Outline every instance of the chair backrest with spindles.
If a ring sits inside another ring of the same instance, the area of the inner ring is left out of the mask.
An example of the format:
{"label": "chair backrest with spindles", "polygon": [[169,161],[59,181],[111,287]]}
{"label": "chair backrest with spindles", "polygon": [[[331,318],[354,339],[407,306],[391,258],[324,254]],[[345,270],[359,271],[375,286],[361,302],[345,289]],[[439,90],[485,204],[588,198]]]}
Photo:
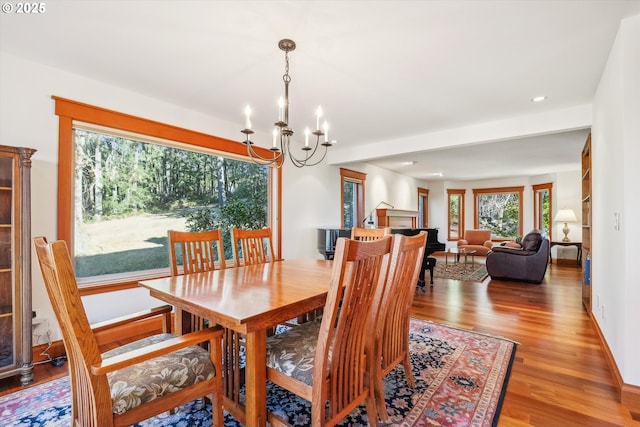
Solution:
{"label": "chair backrest with spindles", "polygon": [[368,241],[380,239],[384,236],[391,234],[391,230],[389,227],[379,228],[370,228],[354,227],[351,231],[351,239],[363,241]]}
{"label": "chair backrest with spindles", "polygon": [[184,274],[208,271],[218,268],[225,269],[225,264],[224,245],[222,237],[222,233],[220,229],[214,229],[212,230],[193,232],[188,232],[169,230],[168,236],[171,270],[171,275],[176,275],[180,274],[178,267],[179,254],[181,254]]}
{"label": "chair backrest with spindles", "polygon": [[272,234],[270,228],[265,228],[256,230],[252,230],[233,228],[231,234],[236,266],[246,265],[261,264],[274,261],[275,259],[273,248]]}
{"label": "chair backrest with spindles", "polygon": [[67,247],[65,241],[57,241],[50,244],[42,237],[36,237],[34,241],[40,266],[53,309],[61,329],[69,363],[73,397],[73,405],[74,419],[82,420],[84,425],[97,425],[104,420],[106,426],[113,417],[109,385],[106,376],[96,376],[91,374],[91,366],[102,361],[100,350],[83,307]]}

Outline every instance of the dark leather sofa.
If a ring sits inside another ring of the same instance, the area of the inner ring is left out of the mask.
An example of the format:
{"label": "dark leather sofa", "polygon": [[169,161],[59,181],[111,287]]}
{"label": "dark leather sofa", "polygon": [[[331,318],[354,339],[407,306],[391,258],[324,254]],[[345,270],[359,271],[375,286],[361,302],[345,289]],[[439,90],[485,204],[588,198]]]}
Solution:
{"label": "dark leather sofa", "polygon": [[516,280],[539,284],[543,279],[546,272],[550,249],[549,240],[545,238],[538,232],[531,232],[522,239],[521,247],[517,248],[505,246],[495,246],[487,256],[486,261],[486,266],[488,274],[494,279],[501,279]]}

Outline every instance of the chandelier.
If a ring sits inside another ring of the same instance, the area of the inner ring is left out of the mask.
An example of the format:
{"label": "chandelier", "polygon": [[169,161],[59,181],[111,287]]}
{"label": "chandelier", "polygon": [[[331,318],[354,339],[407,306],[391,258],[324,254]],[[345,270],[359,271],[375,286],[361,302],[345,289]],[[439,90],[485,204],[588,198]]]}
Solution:
{"label": "chandelier", "polygon": [[323,112],[320,106],[316,109],[316,129],[312,131],[307,127],[304,132],[304,145],[299,148],[302,152],[299,157],[293,154],[292,148],[294,131],[289,126],[289,84],[291,80],[289,73],[289,58],[288,54],[296,48],[295,42],[289,39],[279,40],[278,47],[285,52],[285,72],[283,76],[284,86],[284,98],[280,97],[278,104],[279,116],[272,133],[272,145],[270,149],[272,156],[264,157],[255,151],[251,139],[253,132],[251,122],[251,109],[249,105],[245,109],[245,128],[241,131],[245,136],[245,143],[248,155],[255,164],[282,166],[287,156],[297,168],[317,165],[325,158],[328,148],[338,141],[328,139],[328,123],[324,121],[321,129],[321,120]]}

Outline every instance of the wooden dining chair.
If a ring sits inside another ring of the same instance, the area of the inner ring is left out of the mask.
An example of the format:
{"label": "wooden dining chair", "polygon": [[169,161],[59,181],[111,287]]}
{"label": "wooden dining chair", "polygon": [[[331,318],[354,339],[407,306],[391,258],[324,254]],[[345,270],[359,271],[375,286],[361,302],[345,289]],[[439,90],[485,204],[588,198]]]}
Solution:
{"label": "wooden dining chair", "polygon": [[236,266],[260,264],[274,261],[275,259],[273,248],[272,234],[270,228],[266,228],[253,230],[233,228],[231,232],[233,250]]}
{"label": "wooden dining chair", "polygon": [[[334,426],[362,402],[366,402],[368,420],[372,426],[378,426],[378,418],[371,375],[373,359],[365,354],[373,354],[374,336],[369,332],[375,329],[375,314],[378,310],[386,278],[391,248],[391,236],[374,241],[363,242],[342,238],[338,238],[332,269],[332,276],[322,319],[305,323],[267,339],[267,379],[311,402],[312,410],[311,426]],[[278,425],[288,425],[274,414],[270,414],[269,422]]]}
{"label": "wooden dining chair", "polygon": [[[169,230],[168,235],[170,270],[172,276],[209,271],[226,268],[223,238],[220,228],[211,230],[192,232]],[[175,308],[176,331],[179,333],[203,329],[208,326],[205,319],[182,310]]]}
{"label": "wooden dining chair", "polygon": [[[191,232],[170,230],[168,232],[168,237],[171,266],[171,274],[173,275],[193,273],[214,270],[218,268],[222,269],[226,268],[225,261],[224,246],[221,229],[211,229],[213,230]],[[182,271],[180,271],[178,262],[181,256],[182,262]]]}
{"label": "wooden dining chair", "polygon": [[[88,321],[79,292],[67,246],[64,241],[56,241],[49,244],[44,237],[36,237],[34,241],[37,255],[47,291],[62,333],[68,361],[72,395],[72,425],[77,426],[128,426],[207,395],[211,398],[214,426],[224,425],[222,407],[221,356],[220,352],[222,329],[212,328],[177,337],[167,333],[152,336],[124,345],[101,354],[94,331]],[[212,351],[208,352],[196,344],[208,342]],[[117,326],[125,323],[128,319],[120,318],[113,321]],[[170,322],[164,321],[164,328],[168,327]],[[107,327],[103,322],[101,328]]]}
{"label": "wooden dining chair", "polygon": [[351,239],[359,240],[364,241],[376,240],[381,238],[384,236],[391,234],[391,227],[377,228],[371,228],[353,227],[351,230]]}
{"label": "wooden dining chair", "polygon": [[384,394],[383,378],[397,365],[402,364],[407,382],[410,387],[415,387],[409,351],[409,340],[410,310],[412,306],[416,285],[422,264],[428,232],[422,231],[414,236],[407,236],[400,234],[394,234],[389,271],[385,285],[377,321],[375,335],[376,340],[374,358],[378,362],[373,365],[374,390],[378,407],[378,413],[383,421],[387,423],[391,421],[387,411]]}
{"label": "wooden dining chair", "polygon": [[[168,236],[171,270],[172,276],[183,274],[196,273],[226,268],[224,247],[222,231],[218,229],[196,232],[188,232],[169,230]],[[240,392],[244,374],[241,368],[241,357],[240,350],[243,345],[244,338],[230,329],[224,329],[222,353],[223,366],[225,370],[223,377],[223,388],[226,395],[233,397],[235,401],[239,401]],[[209,324],[208,320],[174,306],[175,314],[176,331],[184,333],[207,328]],[[179,269],[179,258],[182,258],[183,269]]]}

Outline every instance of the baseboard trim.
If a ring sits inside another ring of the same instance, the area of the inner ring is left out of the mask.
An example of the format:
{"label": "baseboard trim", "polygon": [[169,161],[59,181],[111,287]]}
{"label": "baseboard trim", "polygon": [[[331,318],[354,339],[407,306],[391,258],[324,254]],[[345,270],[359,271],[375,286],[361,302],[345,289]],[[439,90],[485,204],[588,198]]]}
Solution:
{"label": "baseboard trim", "polygon": [[633,385],[624,383],[616,362],[599,325],[592,313],[589,311],[589,315],[596,331],[596,333],[603,349],[608,366],[613,378],[614,384],[618,391],[620,403],[627,407],[631,413],[640,413],[640,386]]}
{"label": "baseboard trim", "polygon": [[[156,317],[126,324],[96,333],[96,338],[98,345],[101,349],[106,348],[110,348],[130,341],[131,337],[135,337],[139,335],[149,335],[162,332],[162,318]],[[49,360],[47,354],[53,358],[66,354],[63,341],[57,340],[48,344],[43,344],[32,347],[33,359],[33,363],[36,363]]]}

